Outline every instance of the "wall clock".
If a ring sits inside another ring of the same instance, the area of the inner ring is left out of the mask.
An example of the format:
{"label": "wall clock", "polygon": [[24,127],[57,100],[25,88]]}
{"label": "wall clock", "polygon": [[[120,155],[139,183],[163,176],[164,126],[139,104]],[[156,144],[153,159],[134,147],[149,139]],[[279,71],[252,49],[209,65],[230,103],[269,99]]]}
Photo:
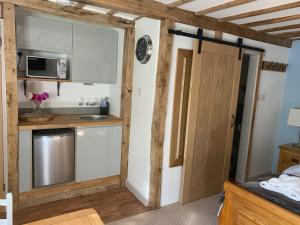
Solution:
{"label": "wall clock", "polygon": [[151,58],[152,50],[152,41],[150,37],[151,36],[145,35],[144,36],[140,38],[137,42],[136,47],[136,54],[137,60],[141,62],[142,64],[146,64],[149,60]]}

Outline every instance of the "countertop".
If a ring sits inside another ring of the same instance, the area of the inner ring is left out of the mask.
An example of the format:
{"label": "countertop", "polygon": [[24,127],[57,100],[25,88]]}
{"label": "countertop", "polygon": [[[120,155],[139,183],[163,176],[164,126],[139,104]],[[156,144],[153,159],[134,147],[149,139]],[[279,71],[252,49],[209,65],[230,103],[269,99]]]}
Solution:
{"label": "countertop", "polygon": [[45,122],[27,122],[19,121],[19,130],[31,130],[46,129],[67,128],[87,127],[96,126],[105,126],[118,125],[122,125],[123,123],[122,119],[116,117],[111,115],[108,115],[109,118],[104,120],[94,121],[90,121],[82,120],[79,118],[83,115],[54,115],[54,117],[52,120]]}

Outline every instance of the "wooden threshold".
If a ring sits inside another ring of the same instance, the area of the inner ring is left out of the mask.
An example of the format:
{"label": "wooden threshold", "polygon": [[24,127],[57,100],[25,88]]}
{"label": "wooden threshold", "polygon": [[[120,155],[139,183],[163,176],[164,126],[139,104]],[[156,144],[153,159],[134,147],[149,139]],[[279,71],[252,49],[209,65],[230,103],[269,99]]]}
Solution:
{"label": "wooden threshold", "polygon": [[51,202],[64,199],[95,193],[106,190],[120,187],[120,175],[117,176],[107,177],[84,182],[74,182],[55,185],[47,187],[38,188],[28,192],[19,193],[19,199],[18,208],[24,208],[32,206]]}

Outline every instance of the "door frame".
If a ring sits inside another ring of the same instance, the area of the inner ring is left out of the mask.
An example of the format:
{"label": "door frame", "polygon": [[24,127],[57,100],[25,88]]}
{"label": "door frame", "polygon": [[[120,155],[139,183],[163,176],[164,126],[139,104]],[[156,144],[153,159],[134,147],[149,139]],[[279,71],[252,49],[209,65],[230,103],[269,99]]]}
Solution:
{"label": "door frame", "polygon": [[256,84],[254,98],[254,102],[253,106],[251,123],[250,128],[250,135],[248,145],[247,155],[246,162],[246,168],[245,173],[244,180],[246,183],[249,179],[250,161],[252,154],[253,145],[254,127],[255,129],[256,114],[258,101],[260,84],[261,78],[262,65],[264,53],[247,50],[246,50],[242,52],[252,56],[256,56],[259,57],[259,65],[256,74]]}

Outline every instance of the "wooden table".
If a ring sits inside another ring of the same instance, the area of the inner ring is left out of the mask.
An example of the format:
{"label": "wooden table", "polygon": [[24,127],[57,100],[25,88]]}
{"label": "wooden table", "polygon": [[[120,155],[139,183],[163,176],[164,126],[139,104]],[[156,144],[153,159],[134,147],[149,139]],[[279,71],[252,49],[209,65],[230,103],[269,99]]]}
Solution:
{"label": "wooden table", "polygon": [[104,225],[104,224],[95,209],[86,209],[84,210],[78,211],[58,216],[34,222],[25,224],[26,225]]}

